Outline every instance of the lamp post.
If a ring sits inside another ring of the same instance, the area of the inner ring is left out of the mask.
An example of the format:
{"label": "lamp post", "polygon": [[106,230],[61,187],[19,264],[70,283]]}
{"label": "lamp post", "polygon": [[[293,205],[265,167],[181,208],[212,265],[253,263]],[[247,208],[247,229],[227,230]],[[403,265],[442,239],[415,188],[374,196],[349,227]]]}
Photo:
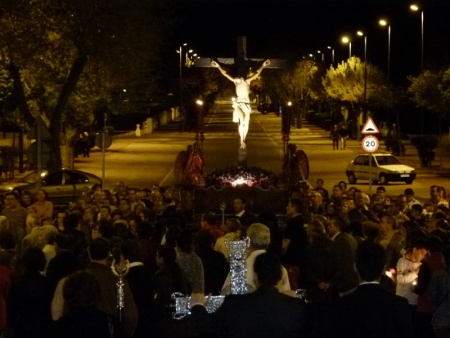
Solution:
{"label": "lamp post", "polygon": [[410,5],[410,7],[411,11],[419,11],[420,9],[421,14],[421,72],[423,72],[424,66],[424,14],[423,10],[421,10],[418,5],[414,4]]}
{"label": "lamp post", "polygon": [[324,63],[324,53],[323,53],[319,50],[316,52],[321,55],[321,62]]}
{"label": "lamp post", "polygon": [[360,31],[357,31],[357,35],[363,37],[364,37],[364,97],[363,95],[364,102],[366,102],[367,94],[367,36],[364,32]]}
{"label": "lamp post", "polygon": [[326,46],[328,47],[326,48],[331,50],[331,59],[332,59],[331,63],[334,67],[334,48],[330,47],[332,46]]}
{"label": "lamp post", "polygon": [[380,21],[379,19],[379,24],[384,27],[385,26],[389,27],[388,28],[388,61],[387,68],[388,78],[388,82],[390,82],[390,61],[391,37],[391,26],[386,19],[382,19]]}
{"label": "lamp post", "polygon": [[341,42],[345,44],[348,44],[349,46],[349,58],[351,58],[351,41],[349,37],[345,36],[341,38]]}
{"label": "lamp post", "polygon": [[179,109],[179,113],[181,120],[182,125],[181,130],[184,131],[185,115],[183,104],[183,81],[182,77],[183,57],[183,47],[187,46],[187,43],[185,43],[180,46],[178,51],[179,55],[179,73],[180,81],[179,86],[180,84],[179,102],[180,106]]}

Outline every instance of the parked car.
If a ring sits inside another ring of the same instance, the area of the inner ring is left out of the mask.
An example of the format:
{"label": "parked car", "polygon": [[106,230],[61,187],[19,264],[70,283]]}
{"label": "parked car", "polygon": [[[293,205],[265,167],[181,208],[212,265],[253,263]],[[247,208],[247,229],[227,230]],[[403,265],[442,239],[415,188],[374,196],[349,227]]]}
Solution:
{"label": "parked car", "polygon": [[369,178],[369,154],[358,155],[347,167],[346,172],[349,184],[353,184],[357,182],[357,180],[367,180],[371,179],[374,183],[385,184],[392,181],[402,181],[410,185],[414,180],[416,176],[415,169],[402,163],[398,158],[393,155],[389,154],[375,153],[377,154],[372,154],[372,163]]}
{"label": "parked car", "polygon": [[23,191],[27,190],[33,193],[38,189],[38,180],[41,182],[40,186],[48,193],[50,201],[57,205],[63,205],[75,200],[81,196],[86,192],[90,191],[95,184],[102,184],[101,178],[89,173],[77,170],[64,169],[60,169],[52,172],[42,171],[40,179],[37,172],[33,172],[19,179],[13,180],[0,184],[0,194],[4,195],[6,193],[16,188],[19,188]]}
{"label": "parked car", "polygon": [[260,112],[265,115],[269,113],[274,113],[278,116],[280,115],[281,111],[281,106],[277,104],[267,103],[260,103],[257,108],[259,112]]}

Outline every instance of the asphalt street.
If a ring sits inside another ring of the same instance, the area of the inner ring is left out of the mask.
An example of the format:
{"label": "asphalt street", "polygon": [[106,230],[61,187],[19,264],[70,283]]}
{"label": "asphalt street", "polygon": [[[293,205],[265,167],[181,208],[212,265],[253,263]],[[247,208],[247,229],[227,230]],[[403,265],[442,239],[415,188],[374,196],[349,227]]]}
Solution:
{"label": "asphalt street", "polygon": [[[168,186],[176,184],[173,169],[177,154],[195,141],[195,132],[180,132],[176,121],[148,135],[137,137],[131,133],[115,136],[112,145],[105,153],[105,187],[111,188],[121,179],[129,186],[149,188],[153,185]],[[329,132],[305,121],[302,129],[292,128],[289,141],[307,154],[310,165],[309,183],[314,185],[317,178],[325,179],[325,188],[331,190],[333,185],[342,180],[346,182],[345,167],[356,155],[363,152],[360,141],[348,140],[346,150],[333,150]],[[238,164],[239,156],[239,138],[236,123],[232,123],[232,114],[231,103],[219,100],[204,120],[205,128],[203,147],[206,173]],[[257,167],[277,173],[281,173],[283,154],[283,144],[281,130],[281,118],[273,114],[263,115],[254,108],[251,118],[249,132],[247,138],[246,158],[248,167]],[[448,179],[436,174],[436,169],[421,168],[414,147],[407,145],[406,155],[401,158],[407,164],[414,166],[418,171],[418,177],[412,185],[408,186],[403,183],[390,183],[386,188],[388,194],[395,196],[401,193],[408,187],[413,188],[419,198],[426,200],[429,195],[429,186],[433,184],[448,185]],[[93,173],[102,177],[102,152],[94,147],[89,158],[79,158],[75,160],[75,168]],[[359,181],[356,188],[369,192],[369,183]],[[380,145],[380,152],[384,149]],[[372,192],[376,189],[372,186]]]}

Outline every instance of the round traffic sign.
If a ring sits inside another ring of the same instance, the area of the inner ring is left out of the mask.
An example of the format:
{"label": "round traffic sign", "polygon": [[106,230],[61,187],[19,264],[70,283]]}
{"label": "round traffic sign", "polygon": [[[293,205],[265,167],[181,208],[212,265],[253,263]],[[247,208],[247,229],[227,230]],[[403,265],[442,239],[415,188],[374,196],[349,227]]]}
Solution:
{"label": "round traffic sign", "polygon": [[367,135],[362,141],[362,147],[366,152],[371,153],[376,152],[379,146],[379,143],[378,138],[372,135]]}

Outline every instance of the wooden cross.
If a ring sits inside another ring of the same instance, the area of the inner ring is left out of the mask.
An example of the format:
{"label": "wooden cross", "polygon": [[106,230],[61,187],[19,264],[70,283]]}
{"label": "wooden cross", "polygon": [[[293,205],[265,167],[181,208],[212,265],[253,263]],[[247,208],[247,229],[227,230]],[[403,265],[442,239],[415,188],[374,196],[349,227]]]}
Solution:
{"label": "wooden cross", "polygon": [[[237,38],[237,58],[217,58],[216,61],[221,64],[234,66],[236,68],[237,74],[246,77],[249,69],[255,66],[258,68],[265,59],[247,58],[247,53],[246,36],[241,36]],[[287,68],[287,60],[277,59],[270,59],[270,65],[265,68]],[[211,67],[212,58],[200,58],[195,60],[195,67]]]}

